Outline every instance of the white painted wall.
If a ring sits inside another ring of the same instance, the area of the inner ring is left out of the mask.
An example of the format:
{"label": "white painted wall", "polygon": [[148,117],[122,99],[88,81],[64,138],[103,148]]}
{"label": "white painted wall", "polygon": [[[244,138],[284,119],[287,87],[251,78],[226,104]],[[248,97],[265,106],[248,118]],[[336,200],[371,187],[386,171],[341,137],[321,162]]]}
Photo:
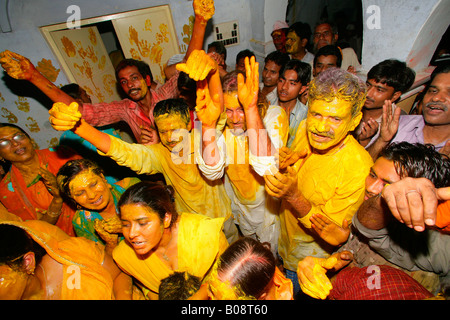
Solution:
{"label": "white painted wall", "polygon": [[[8,12],[12,32],[0,33],[0,52],[7,49],[21,54],[30,59],[35,65],[44,58],[52,61],[53,66],[61,70],[55,84],[60,85],[68,84],[68,81],[46,41],[40,32],[38,27],[66,22],[71,13],[66,13],[68,6],[73,5],[79,6],[81,10],[81,19],[89,18],[167,4],[170,6],[178,38],[181,39],[183,25],[187,24],[189,16],[193,15],[192,0],[82,0],[14,0],[9,2],[8,8],[0,7],[2,13]],[[61,134],[52,129],[48,120],[48,111],[52,103],[44,96],[35,90],[33,86],[25,82],[19,82],[9,78],[0,68],[0,122],[8,122],[7,113],[2,108],[7,109],[18,118],[17,124],[29,132],[40,148],[47,148],[53,139]],[[250,48],[250,41],[253,37],[251,23],[250,0],[231,1],[227,0],[215,0],[216,13],[209,23],[204,43],[206,48],[207,44],[214,41],[211,25],[235,20],[239,20],[241,45],[229,47],[227,63],[234,66],[236,54],[241,50]],[[17,108],[19,103],[27,103],[30,107],[30,111],[22,111]],[[32,132],[27,128],[35,123],[40,127],[40,132]],[[0,25],[6,23],[3,13],[0,17]],[[0,5],[5,5],[7,1],[1,0]]]}

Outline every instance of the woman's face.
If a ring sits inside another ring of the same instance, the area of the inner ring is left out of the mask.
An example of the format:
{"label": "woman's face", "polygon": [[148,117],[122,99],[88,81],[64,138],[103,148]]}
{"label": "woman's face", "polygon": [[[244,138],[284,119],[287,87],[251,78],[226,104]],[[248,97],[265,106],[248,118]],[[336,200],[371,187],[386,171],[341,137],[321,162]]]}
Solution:
{"label": "woman's face", "polygon": [[69,188],[71,196],[76,203],[89,210],[101,211],[106,208],[109,203],[113,200],[110,187],[103,175],[97,175],[91,169],[85,170],[77,174],[69,183]]}
{"label": "woman's face", "polygon": [[27,135],[17,128],[5,126],[0,128],[0,157],[12,162],[21,162],[29,160],[35,155],[35,151],[31,141],[27,136]]}
{"label": "woman's face", "polygon": [[137,254],[144,255],[157,248],[162,238],[167,220],[170,224],[171,215],[168,213],[162,222],[160,218],[156,212],[146,206],[139,204],[126,204],[120,207],[122,226],[122,233],[126,240],[133,248]]}

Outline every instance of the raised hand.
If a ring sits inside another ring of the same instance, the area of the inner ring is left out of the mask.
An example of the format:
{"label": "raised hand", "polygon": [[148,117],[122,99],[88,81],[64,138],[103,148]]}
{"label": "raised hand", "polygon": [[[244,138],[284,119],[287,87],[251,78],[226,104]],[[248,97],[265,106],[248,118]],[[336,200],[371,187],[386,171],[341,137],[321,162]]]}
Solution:
{"label": "raised hand", "polygon": [[205,21],[207,21],[211,19],[215,12],[214,1],[215,0],[194,0],[193,3],[194,13],[195,11],[196,16],[202,17]]}
{"label": "raised hand", "polygon": [[60,198],[61,197],[55,175],[49,171],[44,167],[40,167],[39,170],[39,174],[41,177],[43,182],[50,194],[54,197]]}
{"label": "raised hand", "polygon": [[216,71],[218,68],[217,62],[209,56],[202,50],[194,50],[189,57],[186,63],[180,63],[176,65],[176,69],[180,71],[184,72],[189,75],[189,77],[196,81],[204,80],[212,71]]}
{"label": "raised hand", "polygon": [[397,132],[399,123],[399,119],[401,114],[401,108],[397,108],[393,113],[392,110],[392,103],[390,100],[386,100],[383,106],[383,111],[382,120],[380,128],[380,138],[386,143],[390,142]]}
{"label": "raised hand", "polygon": [[49,119],[50,123],[55,130],[62,131],[70,130],[74,128],[78,123],[81,119],[81,114],[78,110],[78,105],[75,101],[69,105],[61,102],[57,102],[53,104],[53,107],[49,111],[50,116]]}
{"label": "raised hand", "polygon": [[217,122],[220,116],[222,111],[222,107],[218,95],[213,95],[215,96],[211,98],[208,85],[207,80],[197,81],[197,94],[196,105],[195,109],[197,114],[198,119],[201,121],[203,126],[210,128],[215,128]]}
{"label": "raised hand", "polygon": [[249,60],[247,56],[245,59],[246,79],[244,80],[243,74],[238,74],[238,98],[244,109],[245,112],[250,107],[257,107],[258,96],[259,90],[259,63],[256,62],[254,55]]}
{"label": "raised hand", "polygon": [[8,74],[10,76],[16,79],[23,80],[30,80],[32,77],[35,70],[34,65],[30,61],[30,60],[24,57],[19,54],[7,50],[0,53],[0,63],[3,68]]}

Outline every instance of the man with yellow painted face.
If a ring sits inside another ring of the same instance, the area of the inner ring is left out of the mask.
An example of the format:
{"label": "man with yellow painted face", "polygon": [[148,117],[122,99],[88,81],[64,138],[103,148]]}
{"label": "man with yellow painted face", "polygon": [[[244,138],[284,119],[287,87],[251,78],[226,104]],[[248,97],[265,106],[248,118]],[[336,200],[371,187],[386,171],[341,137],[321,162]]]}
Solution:
{"label": "man with yellow painted face", "polygon": [[311,227],[311,218],[318,214],[325,216],[340,226],[346,226],[364,199],[364,183],[372,163],[372,159],[365,149],[349,134],[358,124],[362,116],[361,109],[365,100],[366,88],[364,83],[355,76],[339,68],[328,68],[311,81],[309,92],[309,105],[307,117],[299,126],[291,149],[283,148],[280,153],[280,171],[274,174],[265,176],[266,189],[269,194],[282,200],[280,212],[281,232],[278,252],[282,259],[287,276],[293,281],[295,293],[300,290],[296,273],[298,261],[307,256],[327,258],[334,247],[323,240]]}
{"label": "man with yellow painted face", "polygon": [[311,30],[310,26],[306,23],[300,22],[295,22],[289,29],[286,38],[286,44],[285,42],[286,52],[291,55],[291,59],[296,59],[308,63],[312,64],[314,57],[315,56],[306,49],[310,40],[311,34]]}

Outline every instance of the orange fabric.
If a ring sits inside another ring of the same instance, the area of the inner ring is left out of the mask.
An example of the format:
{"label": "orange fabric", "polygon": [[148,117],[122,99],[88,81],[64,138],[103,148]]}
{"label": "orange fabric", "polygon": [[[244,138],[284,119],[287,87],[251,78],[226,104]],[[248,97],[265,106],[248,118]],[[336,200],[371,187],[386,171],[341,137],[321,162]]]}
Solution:
{"label": "orange fabric", "polygon": [[437,227],[439,227],[441,232],[448,233],[450,234],[450,200],[445,201],[439,204],[437,210],[436,223],[435,223]]}
{"label": "orange fabric", "polygon": [[[0,192],[1,196],[0,200],[8,211],[18,216],[23,220],[33,220],[37,219],[37,212],[44,213],[46,212],[53,198],[42,181],[40,180],[33,184],[27,187],[21,174],[17,168],[13,165],[8,173],[5,175],[0,183]],[[56,176],[60,167],[70,160],[82,158],[72,150],[65,148],[58,148],[57,150],[49,149],[36,150],[40,160],[41,166],[46,166],[48,170]],[[72,218],[75,212],[73,208],[64,203],[62,207],[62,212],[56,224],[59,227],[70,236],[75,236],[74,230],[72,224]]]}
{"label": "orange fabric", "polygon": [[275,271],[274,278],[274,284],[276,287],[275,296],[275,300],[293,300],[293,286],[292,281],[286,278],[280,270],[279,270],[277,266]]}
{"label": "orange fabric", "polygon": [[61,300],[108,300],[113,298],[113,280],[109,272],[102,267],[105,253],[104,246],[81,237],[71,237],[57,227],[44,221],[36,220],[29,220],[24,222],[12,221],[0,221],[1,224],[7,224],[19,227],[26,231],[34,240],[46,250],[47,254],[55,260],[63,265],[63,282],[61,288]]}

